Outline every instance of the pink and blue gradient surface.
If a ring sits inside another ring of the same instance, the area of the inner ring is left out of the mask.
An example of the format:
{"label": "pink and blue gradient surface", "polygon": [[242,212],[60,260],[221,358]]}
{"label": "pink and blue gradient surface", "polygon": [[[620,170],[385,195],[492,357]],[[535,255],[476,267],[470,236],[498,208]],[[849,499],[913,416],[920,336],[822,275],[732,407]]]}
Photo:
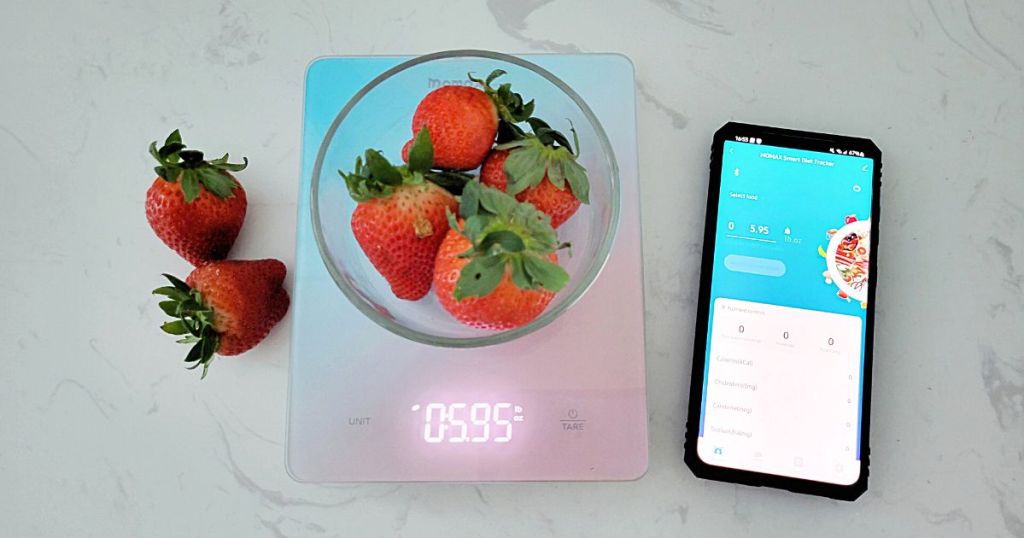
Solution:
{"label": "pink and blue gradient surface", "polygon": [[407,57],[346,57],[318,59],[307,72],[297,244],[288,421],[287,469],[297,480],[312,482],[387,481],[523,481],[630,480],[646,472],[648,455],[644,356],[643,289],[633,67],[622,55],[587,55],[529,55],[523,57],[554,73],[579,93],[600,119],[611,141],[620,170],[621,213],[617,234],[606,266],[578,303],[548,326],[511,342],[488,347],[453,349],[412,342],[378,326],[350,304],[329,275],[314,240],[310,214],[310,183],[315,160],[326,132],[343,106],[363,85]]}

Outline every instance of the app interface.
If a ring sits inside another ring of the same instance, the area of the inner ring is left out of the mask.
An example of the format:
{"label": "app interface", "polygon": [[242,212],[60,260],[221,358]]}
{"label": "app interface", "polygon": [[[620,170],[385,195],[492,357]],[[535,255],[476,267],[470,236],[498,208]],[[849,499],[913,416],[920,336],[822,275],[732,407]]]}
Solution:
{"label": "app interface", "polygon": [[856,483],[860,472],[859,452],[863,359],[870,254],[873,160],[852,154],[827,153],[728,140],[724,144],[712,278],[698,455],[707,464],[844,485]]}

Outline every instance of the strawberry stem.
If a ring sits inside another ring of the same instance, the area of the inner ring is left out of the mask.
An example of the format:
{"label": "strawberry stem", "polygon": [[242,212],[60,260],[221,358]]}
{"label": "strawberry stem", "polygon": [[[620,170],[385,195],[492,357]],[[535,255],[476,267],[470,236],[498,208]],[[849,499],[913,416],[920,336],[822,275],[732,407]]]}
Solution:
{"label": "strawberry stem", "polygon": [[[511,83],[503,83],[496,89],[491,86],[491,82],[508,73],[504,70],[496,69],[484,79],[475,78],[472,73],[467,73],[468,79],[481,85],[483,90],[491,99],[497,110],[500,121],[499,131],[503,130],[522,131],[513,124],[525,121],[532,115],[535,104],[533,100],[524,103],[522,95],[511,90]],[[504,128],[501,123],[505,124]]]}
{"label": "strawberry stem", "polygon": [[589,181],[585,168],[577,162],[579,146],[578,136],[570,121],[570,126],[575,144],[575,153],[573,146],[564,135],[539,118],[528,118],[528,122],[534,132],[518,139],[497,145],[496,149],[510,151],[504,165],[504,171],[508,179],[506,192],[513,196],[538,185],[547,178],[556,188],[564,191],[567,184],[576,198],[585,204],[589,203]]}
{"label": "strawberry stem", "polygon": [[521,289],[531,290],[542,289],[557,292],[567,284],[570,276],[560,265],[550,260],[550,255],[558,249],[569,247],[568,243],[560,243],[547,215],[537,210],[532,204],[519,202],[513,197],[499,190],[474,181],[466,184],[460,202],[460,216],[464,219],[461,227],[452,212],[448,213],[450,226],[472,242],[472,247],[458,256],[471,260],[462,269],[453,294],[456,300],[474,296],[481,297],[488,295],[498,286],[506,272],[510,274],[512,282]]}
{"label": "strawberry stem", "polygon": [[228,153],[215,160],[205,160],[203,152],[186,148],[181,139],[180,132],[176,129],[167,138],[162,147],[157,148],[155,140],[149,147],[149,152],[158,163],[154,169],[159,177],[172,183],[180,182],[186,203],[190,203],[200,195],[202,187],[221,199],[233,197],[233,191],[238,185],[229,172],[236,172],[244,170],[249,162],[244,157],[242,163],[228,163]]}
{"label": "strawberry stem", "polygon": [[396,187],[403,185],[420,185],[428,180],[456,195],[462,192],[463,186],[474,177],[462,172],[432,170],[434,162],[433,157],[433,147],[428,127],[423,127],[417,134],[409,150],[408,157],[409,165],[395,166],[378,150],[367,149],[362,156],[357,157],[351,174],[339,169],[339,174],[345,182],[351,197],[357,202],[365,202],[375,198],[385,198],[391,195]]}
{"label": "strawberry stem", "polygon": [[471,174],[458,171],[431,171],[424,174],[425,179],[443,188],[453,195],[457,196],[461,194],[467,184],[476,177]]}
{"label": "strawberry stem", "polygon": [[169,274],[162,274],[172,285],[153,289],[153,294],[168,297],[159,303],[160,308],[168,315],[175,319],[161,325],[161,329],[166,333],[182,337],[176,343],[193,344],[185,358],[186,368],[191,370],[203,365],[201,380],[205,378],[215,353],[219,348],[220,336],[213,327],[215,316],[214,310],[203,302],[201,294],[183,281]]}

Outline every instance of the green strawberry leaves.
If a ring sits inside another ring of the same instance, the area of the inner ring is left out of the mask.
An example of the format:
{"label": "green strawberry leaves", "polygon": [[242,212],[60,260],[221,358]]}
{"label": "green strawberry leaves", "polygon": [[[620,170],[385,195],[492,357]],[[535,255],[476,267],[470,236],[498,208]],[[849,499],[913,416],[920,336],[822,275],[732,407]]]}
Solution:
{"label": "green strawberry leaves", "polygon": [[159,161],[173,157],[176,157],[177,153],[186,147],[182,142],[179,130],[175,130],[169,135],[165,141],[164,146],[157,151],[155,146],[156,142],[151,143],[150,152],[152,155],[156,150],[157,154],[155,157]]}
{"label": "green strawberry leaves", "polygon": [[589,204],[589,182],[585,168],[577,162],[579,147],[578,136],[574,128],[570,127],[575,143],[575,149],[565,136],[538,118],[529,118],[527,121],[533,130],[532,134],[495,146],[500,150],[508,150],[509,154],[504,165],[507,182],[506,192],[513,196],[539,184],[547,177],[556,188],[564,190],[567,183],[575,197],[583,203]]}
{"label": "green strawberry leaves", "polygon": [[339,170],[339,174],[345,182],[351,197],[358,202],[365,202],[375,198],[383,198],[389,196],[394,192],[394,188],[405,183],[411,184],[417,180],[422,183],[422,174],[411,174],[405,166],[394,167],[380,151],[372,149],[367,149],[362,156],[356,158],[353,172],[349,173]]}
{"label": "green strawberry leaves", "polygon": [[567,284],[569,280],[569,274],[559,265],[546,258],[532,257],[523,257],[523,262],[526,275],[533,281],[540,283],[545,288],[550,289],[559,290]]}
{"label": "green strawberry leaves", "polygon": [[243,163],[228,163],[229,156],[226,152],[222,157],[207,162],[207,164],[218,170],[236,172],[244,170],[248,166],[247,158],[243,158]]}
{"label": "green strawberry leaves", "polygon": [[499,143],[519,138],[525,133],[515,124],[527,120],[533,113],[535,106],[533,99],[525,103],[521,94],[512,91],[510,83],[501,84],[495,89],[491,85],[496,79],[506,74],[505,70],[495,69],[484,79],[475,78],[472,73],[466,74],[470,80],[481,85],[484,92],[490,97],[496,108],[499,117],[498,136]]}
{"label": "green strawberry leaves", "polygon": [[233,179],[222,171],[215,168],[204,167],[194,170],[194,172],[204,187],[219,198],[224,199],[233,196],[233,190],[237,184]]}
{"label": "green strawberry leaves", "polygon": [[423,127],[417,134],[410,148],[408,155],[408,168],[412,171],[427,172],[433,167],[434,157],[432,142],[428,127]]}
{"label": "green strawberry leaves", "polygon": [[424,177],[433,183],[447,190],[453,195],[457,196],[461,194],[466,184],[474,179],[473,175],[469,173],[458,171],[446,171],[432,170],[425,173]]}
{"label": "green strawberry leaves", "polygon": [[[524,212],[529,208],[520,207],[520,203],[511,196],[496,189],[479,185],[479,206],[475,212],[478,213],[482,212],[497,216],[501,218],[512,218],[512,213],[521,208],[520,213]],[[478,188],[475,186],[469,188],[472,190]]]}
{"label": "green strawberry leaves", "polygon": [[219,346],[220,335],[213,329],[214,313],[213,309],[204,304],[201,294],[176,277],[168,274],[163,274],[172,285],[153,289],[153,294],[168,297],[159,303],[160,308],[169,316],[176,319],[162,324],[160,329],[171,335],[182,336],[176,343],[192,344],[192,347],[186,356],[185,361],[190,370],[202,365],[203,369],[201,379],[206,377],[208,369]]}
{"label": "green strawberry leaves", "polygon": [[180,132],[176,129],[167,138],[162,147],[157,148],[155,140],[149,147],[149,152],[158,163],[154,170],[158,176],[169,182],[180,182],[186,204],[191,203],[201,194],[201,189],[205,188],[221,199],[233,197],[233,191],[238,185],[228,172],[244,171],[248,164],[247,158],[243,158],[243,163],[230,163],[228,154],[210,161],[205,160],[202,152],[186,148],[181,139]]}
{"label": "green strawberry leaves", "polygon": [[[483,82],[483,86],[488,86],[496,79],[508,73],[504,70],[500,69],[494,69]],[[477,82],[481,82],[472,78],[472,73],[469,74],[470,80]]]}
{"label": "green strawberry leaves", "polygon": [[190,333],[190,328],[184,321],[180,320],[168,322],[161,325],[161,329],[168,334],[177,335],[184,335]]}
{"label": "green strawberry leaves", "polygon": [[461,270],[453,295],[457,301],[467,297],[482,297],[491,293],[498,285],[503,277],[505,269],[505,261],[498,256],[485,256],[474,259]]}
{"label": "green strawberry leaves", "polygon": [[580,165],[574,160],[570,161],[562,161],[559,166],[554,166],[554,173],[556,176],[560,174],[569,185],[576,198],[585,204],[589,204],[589,182],[585,168]]}
{"label": "green strawberry leaves", "polygon": [[496,143],[500,145],[521,139],[528,135],[523,129],[517,125],[503,121],[499,121],[496,138]]}
{"label": "green strawberry leaves", "polygon": [[[341,169],[337,171],[345,182],[350,195],[356,202],[364,202],[379,197],[384,197],[390,195],[392,191],[389,185],[371,176],[370,168],[363,161],[364,156],[357,156],[352,173],[347,173]],[[380,153],[375,150],[367,149],[364,154],[368,162],[372,153]]]}
{"label": "green strawberry leaves", "polygon": [[200,189],[200,185],[198,177],[193,173],[182,173],[179,178],[184,198],[186,203],[190,203],[194,200],[201,194]]}
{"label": "green strawberry leaves", "polygon": [[409,149],[407,165],[395,166],[378,150],[367,149],[362,156],[356,158],[355,165],[351,174],[339,169],[338,173],[345,181],[351,197],[357,202],[365,202],[375,198],[386,198],[394,192],[394,188],[403,185],[419,185],[428,180],[455,195],[460,195],[465,184],[474,178],[470,173],[432,170],[434,159],[433,147],[428,127],[423,127],[417,134]]}
{"label": "green strawberry leaves", "polygon": [[472,247],[459,256],[471,260],[462,270],[453,294],[457,301],[467,297],[483,297],[494,291],[508,270],[512,281],[518,288],[529,290],[544,289],[554,292],[561,290],[568,282],[570,276],[562,267],[548,259],[551,253],[569,245],[559,243],[556,232],[551,226],[549,217],[528,203],[520,203],[511,195],[473,181],[466,184],[460,200],[459,214],[464,219],[461,228],[454,214],[448,214],[450,226],[472,242]]}
{"label": "green strawberry leaves", "polygon": [[[475,185],[467,184],[463,191],[459,201],[459,215],[464,218],[468,218],[477,214],[480,206],[480,199],[481,189]],[[458,228],[454,225],[455,221],[454,216],[449,215],[449,220],[453,228]]]}
{"label": "green strawberry leaves", "polygon": [[368,172],[367,178],[386,186],[396,186],[402,184],[403,180],[403,176],[399,170],[395,167],[378,151],[374,151],[370,150],[365,152],[366,164]]}
{"label": "green strawberry leaves", "polygon": [[[526,120],[531,127],[535,136],[545,145],[553,147],[558,146],[566,148],[570,153],[574,153],[573,147],[562,133],[552,128],[544,121],[538,118],[532,117]],[[573,134],[577,148],[579,144],[577,134],[570,121],[570,127]]]}
{"label": "green strawberry leaves", "polygon": [[[548,171],[548,165],[543,145],[539,144],[522,145],[510,151],[504,165],[504,169],[507,177],[506,193],[514,196],[531,187],[538,185],[543,179]],[[553,184],[556,179],[552,179]],[[560,188],[564,189],[564,184]]]}

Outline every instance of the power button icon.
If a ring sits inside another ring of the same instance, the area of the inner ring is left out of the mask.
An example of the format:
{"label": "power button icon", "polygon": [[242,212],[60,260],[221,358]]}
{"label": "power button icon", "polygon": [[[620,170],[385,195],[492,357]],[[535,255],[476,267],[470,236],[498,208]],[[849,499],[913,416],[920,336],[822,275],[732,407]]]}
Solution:
{"label": "power button icon", "polygon": [[566,418],[560,420],[563,430],[568,431],[580,432],[584,431],[586,420],[580,418],[579,411],[575,408],[569,408],[566,414]]}

